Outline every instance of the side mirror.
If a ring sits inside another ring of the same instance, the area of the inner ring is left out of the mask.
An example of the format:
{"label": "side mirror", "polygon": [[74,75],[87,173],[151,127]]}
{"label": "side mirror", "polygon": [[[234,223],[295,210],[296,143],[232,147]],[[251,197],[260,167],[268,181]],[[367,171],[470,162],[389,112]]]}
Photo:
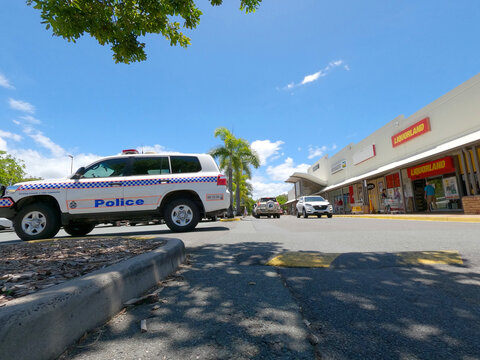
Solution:
{"label": "side mirror", "polygon": [[85,171],[85,167],[80,167],[76,172],[71,178],[72,179],[80,179],[82,175],[83,175]]}

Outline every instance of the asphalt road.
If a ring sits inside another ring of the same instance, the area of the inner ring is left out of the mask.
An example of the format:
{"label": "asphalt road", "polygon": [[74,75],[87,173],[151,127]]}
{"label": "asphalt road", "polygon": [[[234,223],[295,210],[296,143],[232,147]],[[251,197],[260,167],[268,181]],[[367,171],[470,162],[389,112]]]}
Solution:
{"label": "asphalt road", "polygon": [[[173,234],[163,226],[96,228],[94,234],[130,233],[163,235],[183,239],[189,256],[188,263],[163,285],[159,304],[144,304],[130,308],[93,333],[64,355],[64,359],[363,359],[480,359],[480,224],[343,218],[301,219],[286,215],[280,219],[247,219],[236,222],[201,223],[195,233]],[[316,268],[290,268],[266,266],[266,262],[278,255],[293,251],[317,254],[336,253],[330,267]],[[414,264],[402,262],[403,256],[418,258],[417,252],[434,252],[453,251],[461,257],[461,264]],[[15,241],[13,234],[0,233],[0,241]],[[146,320],[148,331],[143,334],[140,330],[141,320]]]}

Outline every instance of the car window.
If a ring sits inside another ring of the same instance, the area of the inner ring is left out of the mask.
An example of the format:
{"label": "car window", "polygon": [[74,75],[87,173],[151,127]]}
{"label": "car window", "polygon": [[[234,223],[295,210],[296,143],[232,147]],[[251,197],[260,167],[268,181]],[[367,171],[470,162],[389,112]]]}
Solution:
{"label": "car window", "polygon": [[315,201],[325,201],[325,199],[323,197],[319,196],[313,196],[309,197],[307,197],[306,196],[305,201],[317,202]]}
{"label": "car window", "polygon": [[170,172],[168,160],[168,157],[143,157],[141,158],[135,158],[133,163],[131,175],[154,175],[169,174]]}
{"label": "car window", "polygon": [[86,169],[82,177],[85,178],[99,178],[120,176],[124,176],[124,173],[128,159],[125,158],[115,159],[110,159],[99,162],[95,164]]}
{"label": "car window", "polygon": [[274,197],[264,197],[266,198],[261,198],[260,202],[276,201],[276,198]]}
{"label": "car window", "polygon": [[201,171],[201,166],[198,158],[194,156],[170,156],[171,163],[172,173],[176,174],[177,173],[192,173]]}

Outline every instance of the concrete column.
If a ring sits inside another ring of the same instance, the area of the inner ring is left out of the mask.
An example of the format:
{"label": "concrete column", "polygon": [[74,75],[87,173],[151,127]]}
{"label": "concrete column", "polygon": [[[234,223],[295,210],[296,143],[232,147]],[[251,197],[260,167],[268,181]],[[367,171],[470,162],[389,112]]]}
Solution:
{"label": "concrete column", "polygon": [[478,193],[476,183],[473,178],[474,172],[473,174],[473,169],[472,160],[468,149],[463,149],[464,155],[465,155],[467,164],[470,171],[468,173],[469,180],[470,180],[473,192],[473,195],[477,195]]}
{"label": "concrete column", "polygon": [[466,187],[466,195],[469,196],[471,195],[470,187],[470,183],[468,175],[468,170],[466,166],[465,160],[464,153],[463,151],[460,151],[460,160],[462,167],[464,170],[464,179]]}
{"label": "concrete column", "polygon": [[473,153],[473,157],[476,169],[477,180],[479,183],[479,187],[480,185],[480,163],[479,161],[477,148],[478,147],[474,146],[472,148]]}

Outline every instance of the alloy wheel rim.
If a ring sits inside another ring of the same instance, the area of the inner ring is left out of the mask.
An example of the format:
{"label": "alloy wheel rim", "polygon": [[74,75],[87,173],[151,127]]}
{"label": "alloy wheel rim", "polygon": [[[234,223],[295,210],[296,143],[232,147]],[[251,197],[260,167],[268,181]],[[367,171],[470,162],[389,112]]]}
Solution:
{"label": "alloy wheel rim", "polygon": [[37,235],[41,233],[46,228],[47,220],[44,214],[38,211],[33,211],[26,214],[23,218],[21,223],[21,227],[24,232],[29,235]]}
{"label": "alloy wheel rim", "polygon": [[189,224],[192,220],[193,218],[193,213],[192,209],[188,206],[183,204],[177,206],[172,210],[171,217],[174,223],[179,226],[185,226]]}

